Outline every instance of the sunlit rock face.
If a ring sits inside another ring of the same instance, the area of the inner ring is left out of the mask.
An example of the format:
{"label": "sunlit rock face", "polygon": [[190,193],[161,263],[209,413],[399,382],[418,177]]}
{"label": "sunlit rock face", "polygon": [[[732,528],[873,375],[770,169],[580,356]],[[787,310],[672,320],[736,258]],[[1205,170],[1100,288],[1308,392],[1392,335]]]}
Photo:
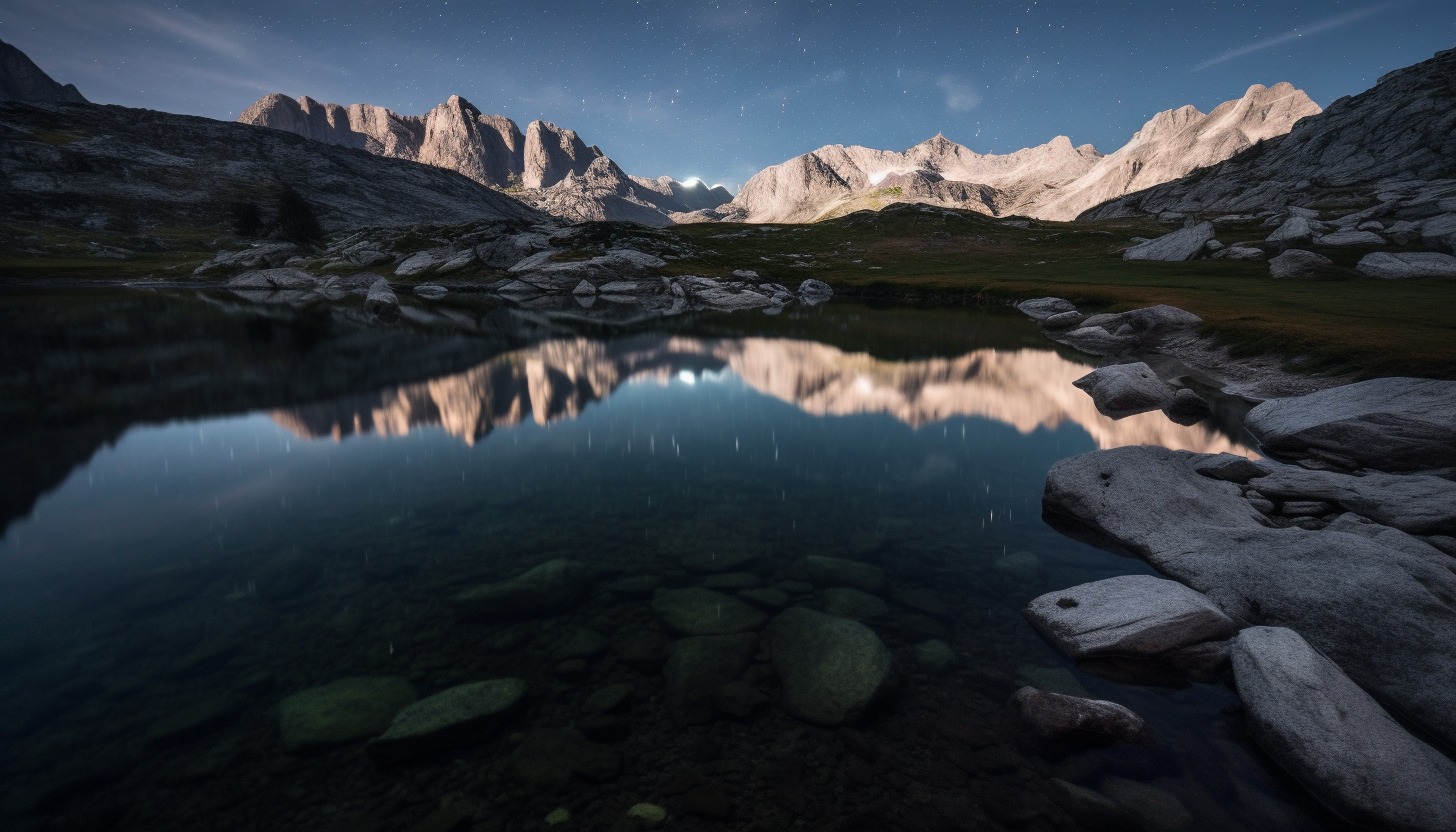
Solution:
{"label": "sunlit rock face", "polygon": [[1242,97],[1225,102],[1206,114],[1189,105],[1156,114],[1118,151],[1105,156],[1090,145],[1075,146],[1063,135],[1041,145],[1007,154],[981,154],[938,135],[901,153],[858,146],[830,145],[763,170],[749,180],[730,203],[679,221],[811,222],[900,202],[927,203],[998,216],[1018,215],[1067,222],[1100,203],[1188,175],[1193,170],[1224,161],[1263,140],[1287,134],[1299,119],[1320,113],[1320,108],[1303,92],[1284,82],[1270,87],[1252,85]]}
{"label": "sunlit rock face", "polygon": [[471,444],[498,427],[514,426],[529,418],[540,424],[577,417],[589,403],[604,399],[624,383],[665,382],[682,373],[729,370],[754,389],[821,417],[883,413],[916,428],[955,417],[986,417],[1026,433],[1073,423],[1086,430],[1100,448],[1146,444],[1207,453],[1230,452],[1253,457],[1253,451],[1206,426],[1177,426],[1157,411],[1115,420],[1099,414],[1091,398],[1071,384],[1089,369],[1048,350],[979,350],[954,358],[899,362],[878,360],[864,353],[848,353],[820,342],[761,338],[713,340],[651,337],[610,342],[581,339],[553,341],[499,357],[465,372],[362,397],[272,412],[273,420],[303,438],[369,433],[401,436],[416,427],[437,426]]}

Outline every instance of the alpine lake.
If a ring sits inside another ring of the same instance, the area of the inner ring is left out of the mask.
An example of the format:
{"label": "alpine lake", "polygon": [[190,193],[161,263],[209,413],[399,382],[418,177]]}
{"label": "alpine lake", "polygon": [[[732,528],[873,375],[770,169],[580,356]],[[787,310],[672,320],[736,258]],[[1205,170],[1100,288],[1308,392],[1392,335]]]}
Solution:
{"label": "alpine lake", "polygon": [[[840,299],[815,307],[618,322],[602,310],[525,310],[467,294],[406,302],[404,318],[384,326],[362,310],[203,290],[7,289],[0,297],[5,528],[0,557],[0,827],[16,830],[884,830],[1308,830],[1341,828],[1251,745],[1232,687],[1067,660],[1020,613],[1033,597],[1103,577],[1155,573],[1141,561],[1094,547],[1047,525],[1040,510],[1044,476],[1055,460],[1100,448],[1144,444],[1257,456],[1238,419],[1248,404],[1209,393],[1215,416],[1191,427],[1154,412],[1112,421],[1072,384],[1095,360],[1049,342],[1014,308],[868,306]],[[786,702],[784,675],[821,673],[820,696],[863,687],[860,664],[803,668],[825,644],[777,621],[795,607],[862,624],[894,660],[870,703],[836,724],[804,717],[836,703]],[[1022,685],[1124,704],[1148,722],[1148,743],[1090,745],[1041,740],[1019,722],[1007,699]],[[441,692],[493,679],[499,707],[452,721],[447,701],[427,742],[390,742],[401,708]]]}

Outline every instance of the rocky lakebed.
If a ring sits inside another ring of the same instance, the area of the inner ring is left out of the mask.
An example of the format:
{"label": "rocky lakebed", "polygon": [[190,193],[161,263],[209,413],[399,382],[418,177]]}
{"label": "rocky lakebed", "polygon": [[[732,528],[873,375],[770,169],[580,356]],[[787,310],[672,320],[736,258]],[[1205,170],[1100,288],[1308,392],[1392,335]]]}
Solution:
{"label": "rocky lakebed", "polygon": [[[6,528],[2,702],[7,829],[562,829],[1269,830],[1456,828],[1456,661],[1456,383],[1409,378],[1351,379],[1288,375],[1270,360],[1234,360],[1197,337],[1198,317],[1168,306],[1092,315],[1057,297],[964,314],[986,342],[957,359],[905,342],[916,358],[888,359],[781,332],[712,337],[650,328],[691,311],[762,309],[787,325],[833,332],[837,304],[811,279],[790,290],[745,271],[728,280],[657,275],[665,260],[645,244],[586,246],[528,227],[386,256],[399,241],[363,232],[312,254],[274,245],[219,256],[198,270],[215,293],[182,317],[300,315],[332,303],[359,326],[322,343],[296,322],[279,326],[319,355],[437,356],[451,341],[368,341],[398,327],[505,332],[502,315],[531,326],[497,342],[483,365],[383,383],[335,356],[331,378],[357,377],[356,387],[198,412],[196,383],[170,391],[175,421],[148,416],[95,449]],[[262,324],[247,323],[212,384],[237,392],[289,363],[260,352]],[[594,304],[620,305],[635,334],[570,335]],[[483,317],[448,302],[463,295],[509,300]],[[485,285],[449,277],[473,263],[509,272]],[[410,289],[362,269],[385,259]],[[852,309],[861,325],[883,313]]]}

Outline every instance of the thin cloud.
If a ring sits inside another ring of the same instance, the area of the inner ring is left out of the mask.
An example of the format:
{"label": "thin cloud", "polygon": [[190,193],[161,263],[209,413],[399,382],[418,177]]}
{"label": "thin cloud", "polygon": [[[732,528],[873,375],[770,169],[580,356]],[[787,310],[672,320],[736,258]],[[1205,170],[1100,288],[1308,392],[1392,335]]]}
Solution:
{"label": "thin cloud", "polygon": [[943,75],[938,79],[937,84],[945,93],[945,108],[952,112],[967,112],[975,108],[982,100],[978,89],[967,80],[953,75]]}
{"label": "thin cloud", "polygon": [[1383,4],[1351,12],[1291,30],[1280,35],[1231,50],[1195,66],[1192,71],[1200,71],[1226,61],[1305,37],[1340,27],[1383,11],[1396,4]]}

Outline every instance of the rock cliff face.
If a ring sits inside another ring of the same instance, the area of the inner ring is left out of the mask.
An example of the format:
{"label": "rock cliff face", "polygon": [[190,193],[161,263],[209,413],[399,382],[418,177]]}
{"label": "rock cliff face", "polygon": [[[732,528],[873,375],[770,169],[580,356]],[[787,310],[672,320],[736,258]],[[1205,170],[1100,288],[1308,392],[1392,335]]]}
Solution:
{"label": "rock cliff face", "polygon": [[1170,211],[1236,212],[1280,209],[1289,205],[1327,204],[1333,207],[1355,207],[1397,200],[1384,196],[1423,181],[1456,178],[1456,85],[1456,50],[1447,50],[1424,62],[1386,74],[1369,91],[1335,101],[1323,112],[1300,121],[1287,135],[1270,137],[1225,161],[1178,180],[1148,188],[1096,207],[1082,215],[1091,219]]}
{"label": "rock cliff face", "polygon": [[1021,215],[1050,220],[1070,220],[1089,208],[1141,188],[1181,177],[1198,167],[1217,163],[1265,139],[1285,133],[1299,120],[1320,110],[1304,93],[1283,82],[1272,87],[1252,86],[1242,98],[1226,102],[1205,115],[1191,105],[1157,114],[1120,150],[1105,157],[1088,144],[1077,148],[1062,135],[1043,145],[1002,155],[977,153],[940,135],[900,153],[855,146],[830,145],[755,174],[731,203],[686,219],[762,222],[806,222],[905,201],[930,203],[998,216]]}
{"label": "rock cliff face", "polygon": [[276,93],[265,96],[242,113],[240,122],[292,132],[319,141],[453,170],[489,187],[525,189],[511,192],[531,204],[569,220],[627,220],[660,227],[672,224],[667,214],[717,207],[733,198],[723,187],[709,189],[700,182],[689,185],[664,176],[656,180],[628,176],[597,147],[587,145],[575,132],[545,121],[531,121],[524,132],[508,117],[485,114],[458,95],[421,116],[400,115],[376,105],[356,104],[347,107],[319,102],[305,96],[295,99]]}
{"label": "rock cliff face", "polygon": [[18,48],[0,41],[0,101],[14,101],[72,103],[88,103],[75,86],[70,84],[62,85],[53,80],[33,62]]}
{"label": "rock cliff face", "polygon": [[[368,226],[487,220],[538,222],[545,217],[528,206],[451,171],[376,156],[278,131],[195,117],[113,106],[0,102],[0,217],[99,226],[123,222],[143,226],[228,227],[232,202],[251,201],[268,210],[283,185],[291,185],[312,205],[326,230]],[[328,110],[304,120],[309,127],[328,129]]]}

